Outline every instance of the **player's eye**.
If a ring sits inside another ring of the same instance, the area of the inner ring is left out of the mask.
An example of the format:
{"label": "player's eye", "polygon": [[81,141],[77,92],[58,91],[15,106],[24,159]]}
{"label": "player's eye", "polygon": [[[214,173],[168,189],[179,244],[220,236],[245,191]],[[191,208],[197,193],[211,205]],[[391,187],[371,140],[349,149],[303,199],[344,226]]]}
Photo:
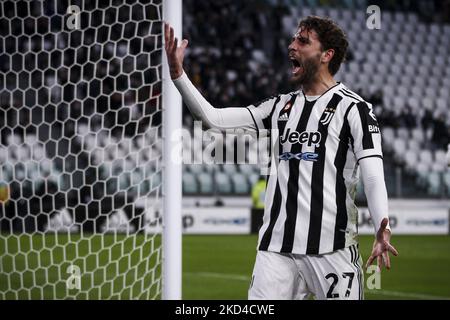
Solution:
{"label": "player's eye", "polygon": [[307,38],[301,37],[296,38],[298,39],[300,43],[304,44],[308,44],[309,42]]}

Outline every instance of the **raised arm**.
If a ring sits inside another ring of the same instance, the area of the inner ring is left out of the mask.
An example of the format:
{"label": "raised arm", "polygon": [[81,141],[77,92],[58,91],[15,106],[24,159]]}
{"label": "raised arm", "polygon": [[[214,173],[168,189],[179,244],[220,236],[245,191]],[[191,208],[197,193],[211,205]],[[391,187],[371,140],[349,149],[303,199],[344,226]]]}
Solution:
{"label": "raised arm", "polygon": [[195,117],[205,122],[207,126],[223,130],[235,128],[242,128],[256,130],[256,125],[252,115],[248,108],[229,108],[219,109],[212,106],[201,94],[195,87],[189,79],[183,69],[183,62],[185,53],[188,43],[186,39],[182,40],[181,45],[178,47],[178,39],[174,37],[174,30],[169,24],[165,24],[165,49],[169,66],[170,75],[175,85],[182,96],[184,101],[193,115]]}

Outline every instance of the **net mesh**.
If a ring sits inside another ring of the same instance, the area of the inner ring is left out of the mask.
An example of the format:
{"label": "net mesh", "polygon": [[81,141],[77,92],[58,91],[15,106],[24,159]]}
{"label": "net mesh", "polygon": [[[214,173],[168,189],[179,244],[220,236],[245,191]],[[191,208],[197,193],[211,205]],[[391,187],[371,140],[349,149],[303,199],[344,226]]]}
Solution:
{"label": "net mesh", "polygon": [[48,0],[44,1],[0,1],[0,186],[0,299],[158,299],[161,293],[161,235],[148,230],[159,223],[162,166],[161,115],[161,0],[141,0],[79,1]]}

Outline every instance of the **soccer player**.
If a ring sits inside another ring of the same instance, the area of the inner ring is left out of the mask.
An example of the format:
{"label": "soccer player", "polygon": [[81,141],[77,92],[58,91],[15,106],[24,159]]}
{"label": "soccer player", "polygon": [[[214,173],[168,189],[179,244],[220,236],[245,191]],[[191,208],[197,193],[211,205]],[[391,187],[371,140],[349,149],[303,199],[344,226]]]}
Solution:
{"label": "soccer player", "polygon": [[346,56],[348,42],[343,31],[331,19],[309,16],[301,21],[288,49],[288,56],[292,64],[292,81],[299,90],[286,94],[281,94],[249,107],[217,109],[211,106],[193,85],[183,70],[183,60],[188,41],[184,39],[179,45],[169,24],[165,24],[165,46],[171,77],[193,115],[203,120],[208,126],[221,129],[242,128],[259,131],[277,129],[280,137],[271,137],[278,146],[278,161],[275,174],[269,176],[265,202],[263,225],[259,232],[258,249],[252,278],[248,295],[249,299],[307,299],[312,295],[317,299],[363,299],[363,283],[362,260],[358,250],[357,229],[358,212],[354,202],[356,186],[361,172],[375,234],[372,253],[367,262],[366,268],[376,259],[379,267],[391,268],[389,253],[397,255],[397,251],[390,243],[391,231],[389,226],[387,193],[384,179],[380,130],[370,104],[333,78]]}

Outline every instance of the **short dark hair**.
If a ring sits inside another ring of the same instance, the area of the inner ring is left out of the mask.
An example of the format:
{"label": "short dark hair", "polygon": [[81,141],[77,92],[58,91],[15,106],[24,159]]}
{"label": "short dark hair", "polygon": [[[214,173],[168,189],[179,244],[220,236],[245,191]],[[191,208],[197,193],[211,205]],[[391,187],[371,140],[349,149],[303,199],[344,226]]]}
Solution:
{"label": "short dark hair", "polygon": [[342,62],[344,62],[347,54],[348,42],[346,35],[343,31],[332,19],[315,16],[309,16],[299,22],[299,28],[304,29],[308,31],[313,30],[318,34],[318,38],[321,44],[322,50],[325,51],[330,49],[334,49],[334,55],[329,64],[329,70],[331,75],[335,75],[338,71]]}

